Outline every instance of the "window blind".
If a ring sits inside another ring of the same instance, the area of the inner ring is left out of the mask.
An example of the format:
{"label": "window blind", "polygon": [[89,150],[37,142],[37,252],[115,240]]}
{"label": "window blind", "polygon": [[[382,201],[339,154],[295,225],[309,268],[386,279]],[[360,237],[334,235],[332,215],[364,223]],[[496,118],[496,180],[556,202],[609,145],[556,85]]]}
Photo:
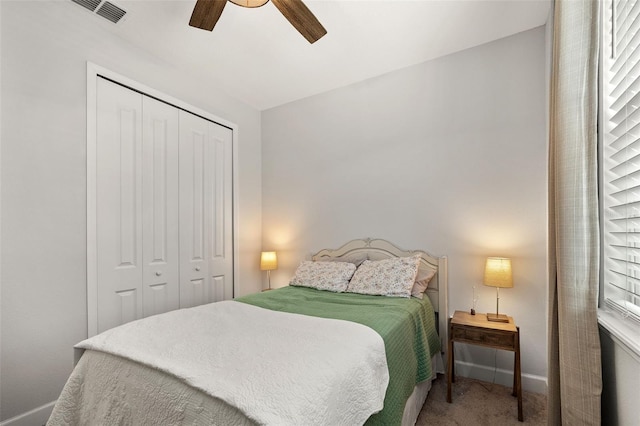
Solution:
{"label": "window blind", "polygon": [[640,321],[640,0],[611,0],[604,12],[603,86],[604,127],[604,144],[603,148],[605,221],[604,298],[607,306],[618,311],[627,317]]}

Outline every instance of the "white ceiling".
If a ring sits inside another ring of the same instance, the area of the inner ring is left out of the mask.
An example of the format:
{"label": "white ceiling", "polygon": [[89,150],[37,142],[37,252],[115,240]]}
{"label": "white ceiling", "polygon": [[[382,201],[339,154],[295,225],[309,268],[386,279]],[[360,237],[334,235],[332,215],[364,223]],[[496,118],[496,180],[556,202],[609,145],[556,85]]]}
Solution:
{"label": "white ceiling", "polygon": [[549,14],[550,0],[305,0],[306,4],[327,30],[328,34],[314,44],[310,44],[297,32],[270,2],[254,10],[228,3],[213,32],[192,28],[188,24],[195,0],[109,0],[127,11],[125,18],[110,28],[114,33],[193,73],[196,78],[215,79],[224,91],[258,109],[262,110],[333,89],[543,25]]}

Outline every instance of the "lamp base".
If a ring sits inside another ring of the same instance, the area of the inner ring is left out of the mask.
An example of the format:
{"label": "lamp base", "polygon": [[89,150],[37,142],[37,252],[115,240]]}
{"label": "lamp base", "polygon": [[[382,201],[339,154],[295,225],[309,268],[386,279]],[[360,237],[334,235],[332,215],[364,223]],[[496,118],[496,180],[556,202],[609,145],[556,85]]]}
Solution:
{"label": "lamp base", "polygon": [[509,321],[508,316],[503,314],[487,313],[487,319],[488,321],[497,322],[508,323]]}

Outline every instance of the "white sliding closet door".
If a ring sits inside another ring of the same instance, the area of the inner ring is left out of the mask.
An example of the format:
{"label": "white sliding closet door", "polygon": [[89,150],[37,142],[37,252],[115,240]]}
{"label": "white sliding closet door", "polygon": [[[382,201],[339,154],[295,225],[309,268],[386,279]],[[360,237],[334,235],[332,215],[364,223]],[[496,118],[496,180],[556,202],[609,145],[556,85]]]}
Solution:
{"label": "white sliding closet door", "polygon": [[98,332],[141,317],[143,297],[142,292],[143,264],[142,247],[142,158],[142,95],[102,79],[98,79],[96,167],[97,238],[98,310]]}
{"label": "white sliding closet door", "polygon": [[94,306],[98,313],[88,315],[98,324],[89,323],[89,330],[99,332],[133,320],[179,308],[233,298],[232,130],[223,126],[102,78],[97,78],[96,96],[95,187],[95,205],[96,300],[89,303],[90,311]]}
{"label": "white sliding closet door", "polygon": [[232,131],[227,128],[190,113],[180,111],[180,250],[181,254],[180,267],[180,307],[188,307],[231,298],[233,294],[232,229]]}
{"label": "white sliding closet door", "polygon": [[143,243],[143,317],[179,308],[179,232],[178,157],[179,135],[179,111],[174,107],[143,95],[143,141],[142,164],[143,173],[142,187]]}

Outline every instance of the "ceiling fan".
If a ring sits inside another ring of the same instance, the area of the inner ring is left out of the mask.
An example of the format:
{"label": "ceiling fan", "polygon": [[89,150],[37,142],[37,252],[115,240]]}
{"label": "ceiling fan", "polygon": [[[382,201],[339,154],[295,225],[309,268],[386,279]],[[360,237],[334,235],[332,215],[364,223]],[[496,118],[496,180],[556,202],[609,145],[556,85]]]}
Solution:
{"label": "ceiling fan", "polygon": [[[291,24],[311,43],[313,43],[325,35],[327,31],[301,0],[271,0],[271,1]],[[227,0],[197,0],[189,24],[191,26],[210,31],[212,31],[221,15],[226,4]],[[228,0],[237,5],[250,8],[261,7],[270,0]]]}

